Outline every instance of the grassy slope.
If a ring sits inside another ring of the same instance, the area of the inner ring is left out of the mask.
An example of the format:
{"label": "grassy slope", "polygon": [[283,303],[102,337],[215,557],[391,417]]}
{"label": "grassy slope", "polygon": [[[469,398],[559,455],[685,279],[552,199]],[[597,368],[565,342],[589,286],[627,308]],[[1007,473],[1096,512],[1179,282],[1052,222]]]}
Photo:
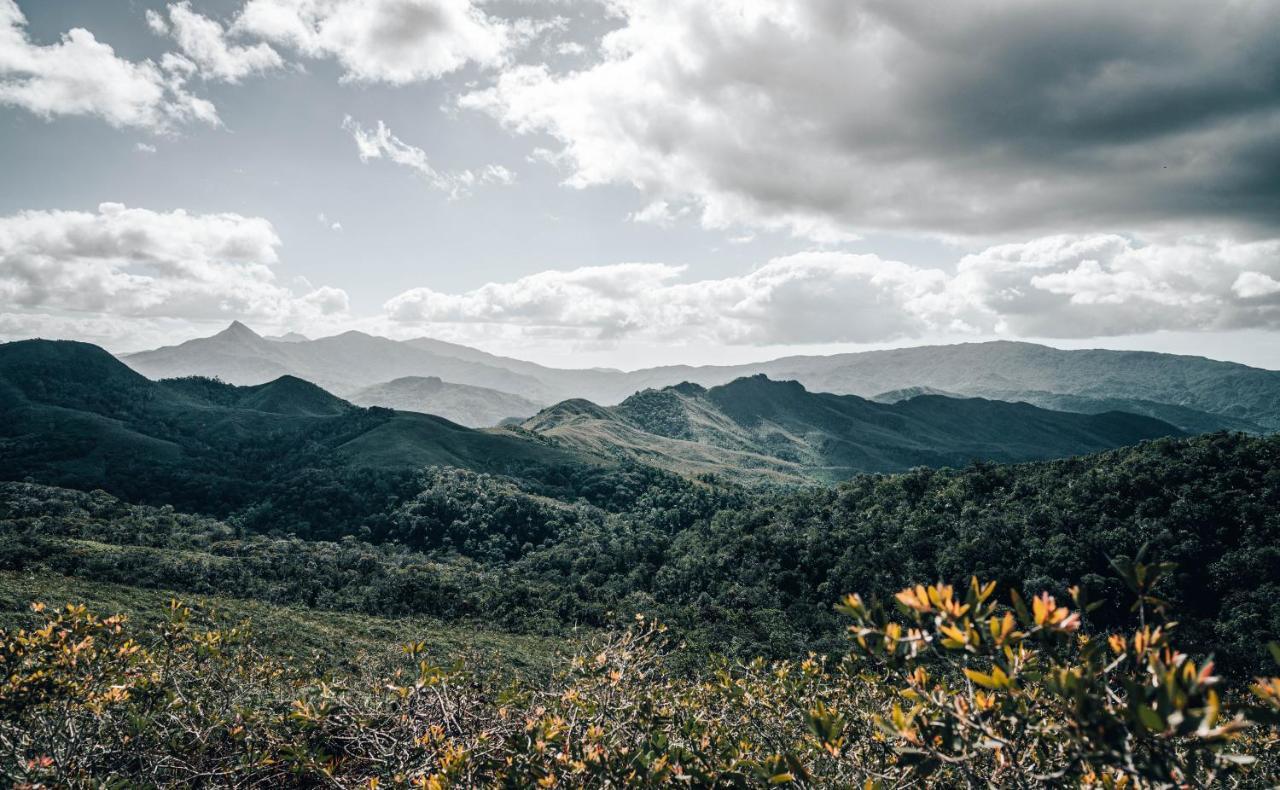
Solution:
{"label": "grassy slope", "polygon": [[511,634],[479,629],[474,626],[448,624],[425,617],[386,618],[281,605],[219,596],[197,596],[176,591],[144,589],[41,572],[0,571],[0,628],[23,628],[37,625],[42,619],[29,609],[34,600],[53,606],[80,602],[99,614],[120,613],[145,624],[161,622],[172,599],[212,607],[229,623],[249,619],[262,647],[273,654],[322,668],[339,670],[392,664],[400,659],[400,646],[410,641],[426,641],[430,655],[438,662],[466,656],[485,668],[528,677],[548,675],[561,652],[572,650],[572,642],[562,638]]}

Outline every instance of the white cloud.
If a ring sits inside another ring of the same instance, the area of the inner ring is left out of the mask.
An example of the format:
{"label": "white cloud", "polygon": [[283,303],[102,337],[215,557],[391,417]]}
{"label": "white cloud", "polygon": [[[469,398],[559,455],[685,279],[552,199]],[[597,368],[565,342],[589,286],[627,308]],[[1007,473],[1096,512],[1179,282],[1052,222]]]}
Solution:
{"label": "white cloud", "polygon": [[380,119],[375,129],[367,129],[347,115],[342,126],[352,134],[361,161],[384,159],[415,171],[434,188],[447,193],[453,200],[470,193],[475,187],[485,184],[509,185],[515,183],[517,174],[500,165],[490,164],[478,170],[465,169],[460,171],[442,172],[435,169],[422,149],[404,142],[394,135]]}
{"label": "white cloud", "polygon": [[162,69],[149,59],[135,62],[118,57],[110,46],[97,40],[91,32],[73,27],[55,44],[40,46],[28,39],[25,17],[13,0],[0,0],[0,105],[19,106],[43,118],[71,115],[100,117],[112,126],[140,128],[163,133],[188,122],[219,123],[213,104],[186,91],[184,74]]}
{"label": "white cloud", "polygon": [[148,10],[146,18],[153,31],[163,35],[171,35],[185,56],[205,79],[236,83],[245,77],[279,68],[284,65],[283,59],[270,45],[261,42],[251,45],[240,45],[229,43],[224,25],[192,10],[190,3],[184,1],[168,5],[168,22],[155,10]]}
{"label": "white cloud", "polygon": [[1067,338],[1133,334],[1158,330],[1208,330],[1280,327],[1280,254],[1280,241],[1238,243],[1223,239],[1186,238],[1147,244],[1116,236],[1051,236],[1020,244],[999,245],[963,258],[952,273],[864,255],[830,251],[807,252],[774,259],[745,275],[683,283],[685,268],[653,263],[622,264],[541,273],[452,295],[421,287],[401,293],[383,305],[388,320],[402,325],[473,326],[480,336],[494,328],[536,336],[612,342],[625,338],[655,343],[767,345],[880,342],[927,336],[954,335]]}
{"label": "white cloud", "polygon": [[1280,327],[1280,301],[1250,303],[1248,287],[1261,281],[1246,276],[1242,292],[1241,275],[1280,274],[1280,240],[1241,243],[1222,238],[1188,237],[1146,244],[1121,236],[1097,234],[1081,236],[1052,236],[1020,244],[999,245],[961,259],[950,290],[953,303],[968,304],[980,312],[995,330],[1019,336],[1086,337],[1127,334],[1161,330],[1205,330],[1250,327]]}
{"label": "white cloud", "polygon": [[1232,285],[1233,292],[1242,299],[1254,299],[1272,296],[1280,293],[1280,280],[1263,273],[1254,271],[1246,271],[1240,273]]}
{"label": "white cloud", "polygon": [[334,58],[341,63],[349,80],[402,84],[438,78],[473,63],[484,67],[502,64],[516,37],[508,24],[490,17],[469,0],[248,0],[234,28],[295,49],[312,58]]}
{"label": "white cloud", "polygon": [[632,263],[539,273],[508,283],[492,283],[463,294],[443,294],[427,288],[412,289],[386,302],[385,309],[390,319],[403,323],[498,324],[523,327],[528,331],[597,340],[633,336],[654,340],[748,344],[810,342],[818,335],[825,340],[859,342],[886,337],[910,337],[925,328],[914,303],[945,285],[945,274],[867,256],[817,252],[778,258],[743,276],[683,283],[677,281],[685,269],[662,264]]}
{"label": "white cloud", "polygon": [[1227,13],[1197,0],[1172,0],[1155,6],[1099,0],[985,0],[977,5],[908,0],[611,0],[621,23],[602,38],[599,61],[582,68],[522,65],[504,71],[494,83],[461,96],[461,106],[488,112],[518,134],[548,134],[559,142],[551,158],[567,168],[569,185],[631,184],[651,202],[692,203],[706,227],[748,226],[834,242],[868,230],[910,230],[962,236],[1011,238],[1045,232],[1138,231],[1188,219],[1277,229],[1274,141],[1280,133],[1280,94],[1272,77],[1280,67],[1280,5],[1268,0],[1240,0]]}
{"label": "white cloud", "polygon": [[690,210],[688,206],[673,207],[665,200],[655,200],[629,216],[630,220],[637,223],[650,224],[665,228],[672,226],[676,220],[688,214]]}
{"label": "white cloud", "polygon": [[178,319],[199,321],[227,318],[259,319],[269,323],[309,320],[347,312],[346,293],[326,286],[298,295],[277,283],[273,270],[280,241],[268,220],[234,214],[190,214],[183,211],[157,212],[104,202],[96,213],[69,211],[26,211],[0,218],[0,301],[11,309],[50,314],[72,312],[84,317],[156,320]]}

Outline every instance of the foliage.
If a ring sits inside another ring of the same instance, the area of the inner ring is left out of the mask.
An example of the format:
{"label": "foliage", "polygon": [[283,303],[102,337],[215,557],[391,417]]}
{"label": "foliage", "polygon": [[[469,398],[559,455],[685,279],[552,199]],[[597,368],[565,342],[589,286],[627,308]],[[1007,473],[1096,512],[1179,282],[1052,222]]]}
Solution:
{"label": "foliage", "polygon": [[[859,477],[840,487],[752,492],[694,483],[648,468],[566,469],[541,483],[435,468],[416,475],[403,496],[310,483],[281,491],[278,499],[224,521],[122,503],[112,497],[18,484],[0,484],[0,568],[37,570],[200,595],[220,594],[378,615],[420,614],[542,633],[608,625],[625,612],[641,610],[657,614],[697,652],[784,657],[839,648],[840,621],[824,604],[846,589],[885,600],[914,579],[958,578],[970,569],[1007,587],[1046,589],[1062,600],[1074,580],[1095,600],[1119,601],[1127,589],[1113,574],[1112,559],[1135,558],[1142,545],[1179,568],[1163,577],[1155,593],[1182,612],[1180,642],[1198,658],[1213,651],[1223,672],[1237,677],[1263,671],[1271,660],[1262,646],[1280,636],[1280,439],[1223,434],[1159,442],[1085,458],[1014,466],[976,465],[961,470],[917,470],[903,475]],[[343,522],[342,509],[324,504],[344,495],[383,503],[380,517]],[[1126,607],[1108,602],[1091,616],[1103,628],[1128,627],[1136,618]],[[284,529],[306,507],[318,508],[310,531],[291,536]],[[313,539],[333,531],[337,540]]]}
{"label": "foliage", "polygon": [[[1172,624],[1144,625],[1130,632],[1086,634],[1081,589],[1073,586],[1074,612],[1044,591],[1027,603],[1014,591],[1011,607],[997,603],[995,582],[981,583],[975,576],[962,598],[948,585],[907,587],[896,595],[899,610],[907,615],[905,623],[851,594],[837,609],[853,617],[857,653],[868,658],[898,690],[903,702],[880,720],[893,737],[902,758],[922,777],[942,770],[970,785],[981,783],[1016,786],[1058,783],[1092,786],[1207,786],[1225,782],[1258,758],[1239,752],[1239,735],[1253,723],[1272,720],[1245,707],[1233,716],[1226,714],[1211,660],[1199,666],[1171,643]],[[1149,586],[1160,569],[1125,563],[1137,581],[1138,607],[1150,604]]]}
{"label": "foliage", "polygon": [[401,667],[390,672],[312,675],[260,651],[247,624],[232,625],[175,601],[155,629],[138,629],[121,617],[102,618],[71,604],[33,630],[0,632],[0,775],[17,786],[131,784],[171,786],[316,787],[862,786],[867,788],[985,786],[1167,787],[1274,783],[1280,776],[1273,753],[1280,710],[1280,679],[1259,679],[1248,700],[1235,703],[1209,665],[1198,666],[1174,648],[1167,624],[1108,634],[1092,633],[1081,610],[1061,606],[1049,593],[997,604],[996,585],[973,580],[962,599],[947,585],[907,587],[897,593],[897,618],[851,594],[839,608],[852,618],[853,649],[841,658],[713,663],[695,675],[672,672],[665,627],[643,617],[572,660],[551,682],[510,684],[457,663],[445,666],[419,641],[404,645]]}

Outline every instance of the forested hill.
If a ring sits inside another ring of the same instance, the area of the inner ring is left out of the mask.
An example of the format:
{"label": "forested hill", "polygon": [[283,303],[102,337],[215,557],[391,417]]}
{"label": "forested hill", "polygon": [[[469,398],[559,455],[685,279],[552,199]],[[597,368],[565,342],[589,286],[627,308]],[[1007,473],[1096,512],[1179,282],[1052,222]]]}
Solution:
{"label": "forested hill", "polygon": [[127,507],[109,497],[0,484],[0,568],[51,571],[93,580],[203,594],[215,593],[379,615],[419,613],[522,631],[561,631],[628,620],[637,612],[659,615],[692,650],[794,657],[811,649],[840,650],[843,626],[830,605],[850,590],[886,604],[905,585],[936,580],[964,586],[972,573],[1031,594],[1046,590],[1066,601],[1068,585],[1080,584],[1091,599],[1109,603],[1089,616],[1089,628],[1098,632],[1134,622],[1127,592],[1110,561],[1148,548],[1150,559],[1178,564],[1154,592],[1177,607],[1179,643],[1201,655],[1215,653],[1221,668],[1240,675],[1267,670],[1266,643],[1280,635],[1280,437],[1221,434],[1178,440],[1166,439],[1086,457],[1018,465],[979,464],[962,470],[917,470],[901,475],[860,476],[836,487],[723,495],[680,479],[612,474],[584,492],[602,507],[579,501],[555,501],[506,480],[455,470],[431,470],[369,530],[336,542],[284,540],[253,534],[275,523],[237,517],[233,525],[175,515],[171,509]]}
{"label": "forested hill", "polygon": [[[598,460],[515,435],[472,430],[430,415],[354,407],[307,382],[288,376],[253,387],[236,387],[209,379],[193,378],[153,382],[136,373],[98,347],[77,342],[31,340],[0,345],[0,479],[33,481],[84,489],[101,488],[134,501],[165,504],[223,515],[247,507],[286,507],[278,516],[281,528],[320,529],[326,534],[357,528],[363,518],[385,509],[386,497],[399,494],[422,466],[444,465],[542,480],[564,476],[559,469],[597,466]],[[313,525],[313,515],[326,523]]]}
{"label": "forested hill", "polygon": [[613,408],[582,401],[570,401],[548,408],[526,421],[522,427],[584,451],[620,450],[636,460],[685,473],[709,473],[761,479],[844,479],[860,472],[903,471],[915,466],[962,466],[973,460],[1012,462],[1075,455],[1136,443],[1149,438],[1181,435],[1176,427],[1152,418],[1118,412],[1090,415],[1046,410],[1023,403],[924,395],[893,403],[877,403],[856,396],[809,392],[796,381],[773,381],[760,374],[709,389],[690,383],[637,393]]}

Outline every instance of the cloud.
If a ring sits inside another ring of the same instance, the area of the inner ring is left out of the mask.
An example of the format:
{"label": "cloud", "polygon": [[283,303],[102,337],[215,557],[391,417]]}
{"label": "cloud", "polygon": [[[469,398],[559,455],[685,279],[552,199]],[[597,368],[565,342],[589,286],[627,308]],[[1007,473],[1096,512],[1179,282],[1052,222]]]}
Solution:
{"label": "cloud", "polygon": [[234,214],[190,214],[184,211],[158,212],[104,202],[96,213],[69,211],[26,211],[0,218],[0,301],[11,309],[39,313],[70,313],[116,319],[171,320],[260,319],[269,323],[310,320],[347,312],[347,294],[327,286],[299,295],[278,284],[272,268],[281,242],[268,220]]}
{"label": "cloud", "polygon": [[1254,299],[1272,296],[1280,293],[1280,280],[1263,273],[1254,271],[1245,271],[1238,275],[1232,286],[1233,292],[1242,299]]}
{"label": "cloud", "polygon": [[342,64],[346,78],[357,81],[402,84],[435,79],[473,64],[492,67],[504,62],[509,48],[518,42],[509,24],[490,17],[469,0],[249,0],[236,20],[234,28],[295,49],[312,58],[334,58]]}
{"label": "cloud", "polygon": [[1155,6],[1088,0],[996,0],[940,6],[929,0],[613,0],[621,24],[601,39],[597,62],[560,72],[544,64],[506,69],[493,84],[462,95],[460,105],[489,113],[518,134],[548,134],[558,143],[552,157],[567,168],[569,185],[630,184],[652,201],[692,206],[706,227],[746,226],[835,241],[870,230],[904,230],[963,236],[1015,238],[1046,232],[1139,231],[1192,221],[1273,234],[1280,226],[1280,159],[1274,141],[1280,133],[1280,6],[1268,0],[1239,0],[1227,12],[1194,0],[1172,0]]}
{"label": "cloud", "polygon": [[227,40],[227,33],[222,24],[192,10],[189,2],[183,1],[167,6],[168,21],[154,10],[148,10],[146,16],[149,26],[159,34],[172,36],[184,55],[203,78],[236,84],[245,77],[279,68],[284,65],[283,59],[270,45],[261,42],[247,46],[232,44]]}
{"label": "cloud", "polygon": [[654,225],[665,228],[671,227],[677,219],[689,213],[689,209],[686,205],[675,209],[666,200],[656,200],[630,215],[629,219],[634,222]]}
{"label": "cloud", "polygon": [[1262,278],[1280,274],[1280,239],[1241,243],[1224,238],[1186,237],[1171,241],[1145,244],[1117,235],[1097,234],[1080,236],[1051,236],[1025,243],[1001,245],[961,258],[950,291],[951,303],[972,305],[995,331],[1021,336],[1078,338],[1139,333],[1160,330],[1209,330],[1280,327],[1280,299],[1263,299]]}
{"label": "cloud", "polygon": [[162,133],[186,123],[199,122],[216,125],[219,119],[213,104],[190,94],[185,87],[185,74],[162,69],[149,59],[135,62],[119,58],[110,46],[98,41],[91,32],[80,28],[70,29],[57,43],[45,46],[35,44],[27,37],[25,17],[13,0],[0,0],[0,104],[21,107],[47,120],[56,116],[97,116],[113,126],[139,128]]}
{"label": "cloud", "polygon": [[923,270],[869,256],[816,252],[775,259],[744,276],[687,283],[677,282],[685,268],[662,264],[634,263],[543,272],[508,283],[491,283],[463,294],[443,294],[424,287],[410,290],[388,301],[383,308],[391,320],[402,323],[500,324],[587,340],[615,340],[629,335],[659,341],[759,344],[810,342],[820,335],[823,340],[859,342],[886,337],[910,337],[925,328],[913,303],[942,287],[946,276],[937,270]]}
{"label": "cloud", "polygon": [[407,144],[391,133],[390,129],[379,119],[375,129],[367,129],[347,115],[343,123],[343,128],[352,134],[361,161],[384,159],[415,171],[434,188],[446,192],[452,200],[463,197],[479,185],[488,184],[510,185],[516,181],[515,173],[500,165],[490,164],[476,171],[468,169],[450,172],[439,172],[431,165],[425,152],[420,148]]}
{"label": "cloud", "polygon": [[882,342],[938,335],[1077,338],[1157,331],[1280,328],[1280,241],[1238,243],[1224,239],[1187,238],[1165,243],[1147,243],[1112,235],[1048,236],[1019,244],[998,245],[962,258],[952,272],[909,265],[871,255],[819,250],[776,258],[741,276],[683,282],[685,268],[655,263],[633,263],[544,272],[454,295],[420,287],[400,294],[384,304],[386,318],[399,325],[470,326],[483,335],[490,327],[517,328],[525,335],[611,343],[623,338],[684,344],[763,345]]}

